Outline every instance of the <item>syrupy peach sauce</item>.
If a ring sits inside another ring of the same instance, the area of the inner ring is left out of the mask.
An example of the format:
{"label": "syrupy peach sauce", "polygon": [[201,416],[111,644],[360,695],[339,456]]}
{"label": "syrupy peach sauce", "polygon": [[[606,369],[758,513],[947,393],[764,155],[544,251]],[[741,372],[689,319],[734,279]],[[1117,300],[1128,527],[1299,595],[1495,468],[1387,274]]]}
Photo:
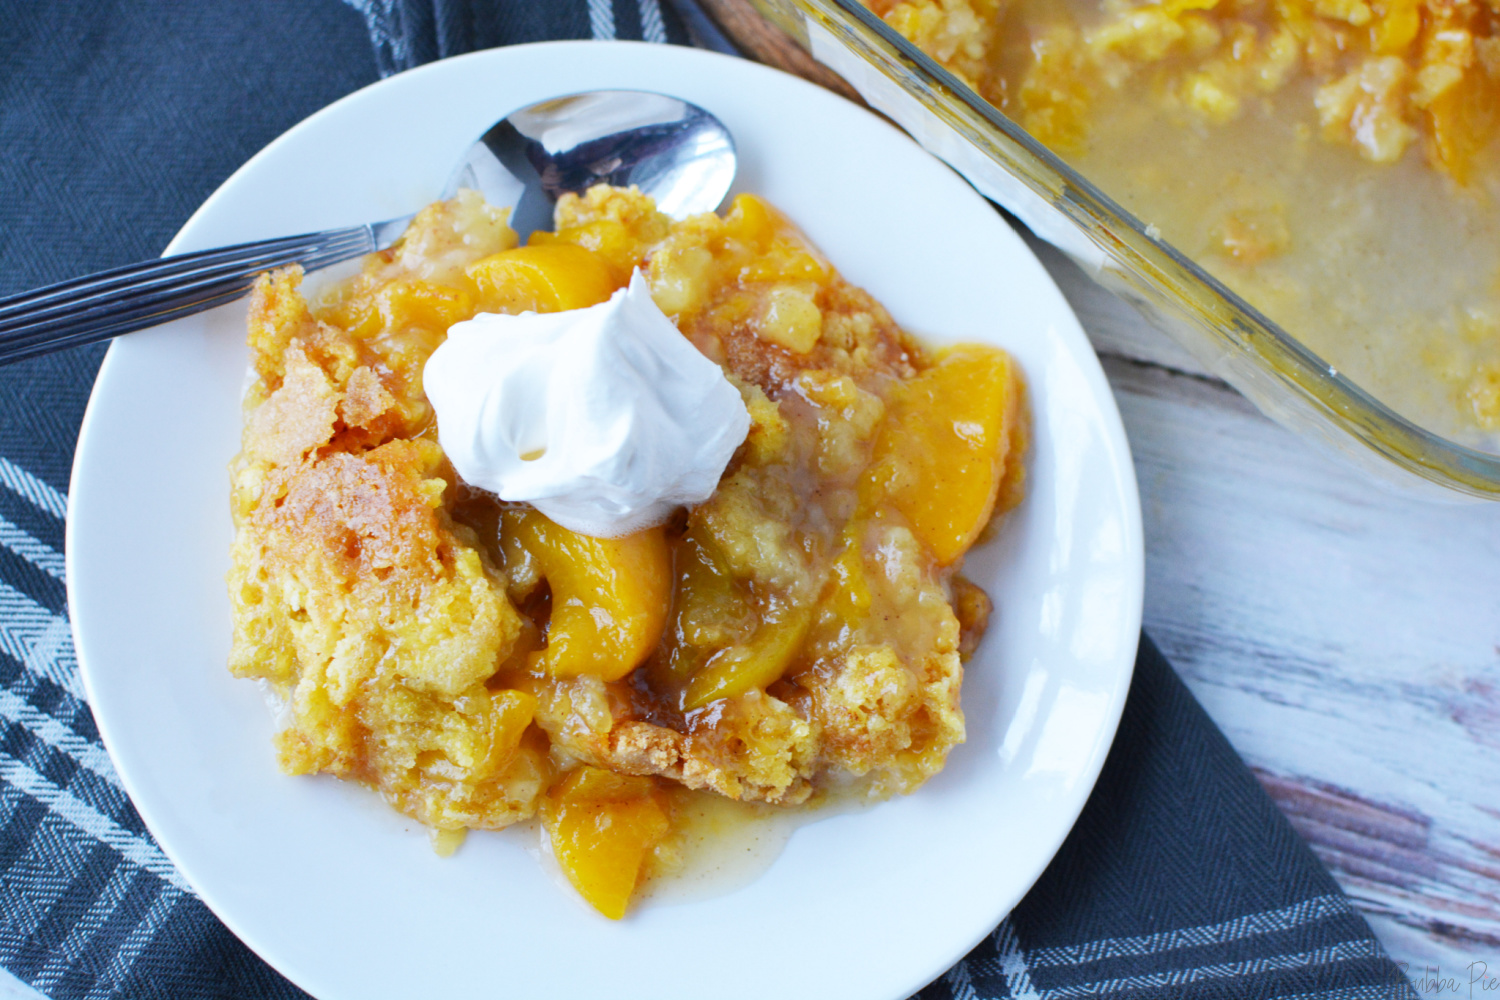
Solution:
{"label": "syrupy peach sauce", "polygon": [[1487,0],[866,0],[889,23],[944,63],[1110,195],[1341,371],[1400,413],[1443,435],[1490,451],[1500,448],[1500,7]]}
{"label": "syrupy peach sauce", "polygon": [[[1020,375],[1003,350],[968,344],[935,352],[904,334],[871,296],[847,283],[793,225],[758,198],[739,196],[728,213],[671,221],[637,192],[603,187],[559,202],[555,228],[519,248],[501,213],[470,193],[424,210],[395,249],[368,258],[361,273],[307,302],[294,269],[261,278],[248,321],[256,377],[247,396],[244,449],[233,465],[233,672],[269,682],[290,706],[276,752],[288,774],[323,772],[371,785],[398,809],[430,826],[445,850],[467,829],[497,829],[539,815],[552,853],[581,895],[606,916],[621,917],[644,880],[680,867],[713,811],[694,795],[787,808],[819,799],[857,778],[866,798],[913,790],[938,771],[964,734],[960,665],[987,625],[989,598],[959,574],[964,554],[996,515],[1020,500],[1027,426]],[[480,312],[578,309],[604,300],[640,268],[658,305],[739,390],[752,426],[712,497],[660,526],[612,540],[586,536],[462,483],[441,451],[421,369],[451,324]]]}

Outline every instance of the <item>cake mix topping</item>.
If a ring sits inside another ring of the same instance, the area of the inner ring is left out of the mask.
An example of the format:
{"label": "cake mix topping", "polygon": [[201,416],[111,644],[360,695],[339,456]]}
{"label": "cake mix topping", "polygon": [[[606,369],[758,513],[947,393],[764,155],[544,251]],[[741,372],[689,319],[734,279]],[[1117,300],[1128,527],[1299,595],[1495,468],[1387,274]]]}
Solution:
{"label": "cake mix topping", "polygon": [[599,305],[554,313],[482,314],[453,326],[424,369],[424,388],[438,418],[440,444],[461,477],[469,484],[490,491],[506,501],[527,501],[563,527],[595,537],[616,537],[664,522],[678,505],[702,502],[712,494],[731,456],[749,431],[749,417],[739,392],[719,367],[701,354],[655,304],[638,270],[627,286]]}

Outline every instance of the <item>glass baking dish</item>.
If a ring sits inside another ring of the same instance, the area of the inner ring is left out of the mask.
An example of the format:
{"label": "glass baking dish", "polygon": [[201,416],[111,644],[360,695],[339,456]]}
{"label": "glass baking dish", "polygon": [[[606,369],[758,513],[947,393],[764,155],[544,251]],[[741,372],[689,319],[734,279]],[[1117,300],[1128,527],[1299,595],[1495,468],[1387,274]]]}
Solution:
{"label": "glass baking dish", "polygon": [[1340,454],[1381,481],[1439,499],[1500,498],[1500,457],[1451,441],[1408,420],[1350,380],[1131,215],[998,110],[854,0],[750,0],[754,6],[923,145],[963,174],[979,191],[1014,214],[1036,234],[1064,251],[1098,282],[1123,297],[1273,419]]}

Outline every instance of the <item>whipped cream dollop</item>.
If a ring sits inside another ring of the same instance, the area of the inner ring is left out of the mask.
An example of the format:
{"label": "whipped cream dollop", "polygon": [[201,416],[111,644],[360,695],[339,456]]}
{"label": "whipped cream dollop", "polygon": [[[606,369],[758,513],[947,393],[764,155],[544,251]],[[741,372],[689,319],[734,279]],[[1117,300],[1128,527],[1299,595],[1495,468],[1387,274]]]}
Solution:
{"label": "whipped cream dollop", "polygon": [[653,301],[644,277],[636,270],[629,284],[605,302],[588,308],[543,314],[483,314],[455,325],[424,367],[424,388],[437,414],[440,444],[463,480],[509,501],[526,501],[564,527],[595,537],[614,537],[662,523],[678,505],[702,502],[711,495],[734,452],[749,431],[750,418],[740,394],[716,364],[700,354]]}

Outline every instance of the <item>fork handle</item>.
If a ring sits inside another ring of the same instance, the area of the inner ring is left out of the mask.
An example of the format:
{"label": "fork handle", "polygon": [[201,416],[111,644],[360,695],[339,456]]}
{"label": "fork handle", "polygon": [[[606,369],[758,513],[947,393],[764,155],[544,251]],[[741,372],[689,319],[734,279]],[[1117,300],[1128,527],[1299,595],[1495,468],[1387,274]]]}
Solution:
{"label": "fork handle", "polygon": [[258,241],[138,263],[51,285],[0,300],[0,365],[69,347],[96,342],[212,308],[247,294],[259,272],[297,262],[310,271],[386,247],[404,228],[410,217],[387,222]]}

